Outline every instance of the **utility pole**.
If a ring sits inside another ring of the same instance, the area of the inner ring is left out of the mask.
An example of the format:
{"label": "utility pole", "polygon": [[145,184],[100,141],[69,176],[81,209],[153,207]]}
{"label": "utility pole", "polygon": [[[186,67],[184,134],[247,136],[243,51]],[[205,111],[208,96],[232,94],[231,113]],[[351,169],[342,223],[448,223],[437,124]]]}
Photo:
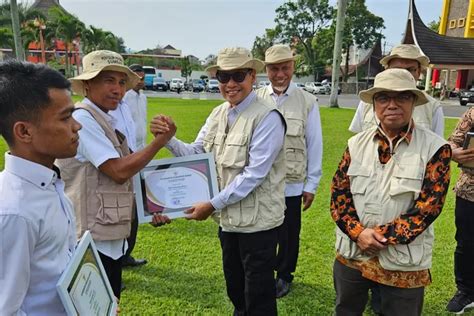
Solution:
{"label": "utility pole", "polygon": [[19,19],[18,9],[17,2],[16,0],[10,0],[10,7],[12,22],[12,26],[14,39],[16,58],[20,61],[24,61],[25,59],[25,55],[22,43],[20,30]]}
{"label": "utility pole", "polygon": [[332,88],[329,103],[330,101],[330,107],[339,107],[337,102],[339,81],[340,68],[341,60],[342,42],[344,26],[344,20],[348,2],[348,0],[338,0],[337,19],[335,40],[334,47],[333,57],[332,76]]}

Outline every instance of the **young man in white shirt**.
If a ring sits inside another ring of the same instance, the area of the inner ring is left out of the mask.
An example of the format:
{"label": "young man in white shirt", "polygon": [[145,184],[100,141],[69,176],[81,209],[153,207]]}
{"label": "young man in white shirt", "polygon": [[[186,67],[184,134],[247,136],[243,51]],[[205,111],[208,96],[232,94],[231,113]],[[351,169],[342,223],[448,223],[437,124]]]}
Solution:
{"label": "young man in white shirt", "polygon": [[[131,153],[128,146],[126,137],[117,129],[117,121],[108,112],[117,108],[126,91],[136,85],[138,77],[124,65],[122,56],[112,51],[101,50],[90,53],[83,58],[83,74],[70,79],[74,92],[85,97],[82,102],[76,104],[76,110],[72,116],[82,124],[78,153],[74,158],[60,161],[60,167],[65,175],[66,187],[65,191],[75,204],[78,234],[82,234],[84,230],[90,230],[115,295],[120,299],[122,267],[121,261],[128,247],[126,239],[130,233],[132,215],[133,197],[131,178],[145,166],[168,141],[176,130],[171,129],[153,139],[151,143],[142,150]],[[153,224],[169,223],[169,219],[165,216],[156,215]]]}
{"label": "young man in white shirt", "polygon": [[82,126],[71,116],[74,108],[69,89],[71,84],[58,72],[43,65],[10,61],[0,64],[0,133],[8,144],[9,152],[5,153],[5,168],[0,175],[0,315],[64,315],[65,311],[56,290],[56,284],[74,252],[76,242],[74,213],[72,203],[66,196],[58,168],[54,166],[54,159],[72,157],[76,154],[79,142],[78,132]]}
{"label": "young man in white shirt", "polygon": [[135,125],[135,132],[136,146],[137,150],[143,149],[146,145],[147,129],[148,131],[147,120],[147,97],[142,91],[144,84],[145,73],[141,65],[134,64],[129,67],[140,79],[140,80],[135,87],[127,91],[123,99],[123,100],[127,105],[134,123]]}

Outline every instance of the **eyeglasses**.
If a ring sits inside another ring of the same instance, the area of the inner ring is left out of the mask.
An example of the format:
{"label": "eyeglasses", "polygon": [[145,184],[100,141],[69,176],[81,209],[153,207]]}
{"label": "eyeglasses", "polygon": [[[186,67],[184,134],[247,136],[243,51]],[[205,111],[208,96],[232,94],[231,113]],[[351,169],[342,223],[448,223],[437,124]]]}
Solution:
{"label": "eyeglasses", "polygon": [[239,83],[243,82],[246,78],[247,74],[251,72],[251,69],[246,69],[248,70],[244,70],[232,72],[222,72],[218,71],[216,74],[216,77],[219,82],[224,84],[229,82],[232,77],[233,82]]}
{"label": "eyeglasses", "polygon": [[381,93],[377,93],[374,97],[374,103],[376,103],[380,105],[388,105],[392,99],[393,99],[396,104],[399,105],[404,105],[411,102],[415,99],[415,95],[409,92],[407,93],[399,93],[395,94]]}

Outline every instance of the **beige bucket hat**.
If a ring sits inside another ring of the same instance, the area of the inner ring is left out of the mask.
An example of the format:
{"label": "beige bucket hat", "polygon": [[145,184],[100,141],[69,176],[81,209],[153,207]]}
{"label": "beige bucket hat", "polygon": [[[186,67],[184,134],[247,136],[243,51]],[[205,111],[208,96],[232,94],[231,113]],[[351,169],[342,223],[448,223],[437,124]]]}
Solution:
{"label": "beige bucket hat", "polygon": [[264,68],[264,63],[258,59],[254,59],[251,53],[248,49],[240,47],[232,47],[230,48],[225,48],[219,51],[217,58],[217,64],[206,68],[207,73],[208,71],[213,77],[218,70],[227,71],[239,69],[246,69],[244,68],[254,69],[258,72]]}
{"label": "beige bucket hat", "polygon": [[426,95],[416,87],[416,82],[412,75],[407,70],[403,69],[388,69],[378,74],[375,78],[374,85],[371,89],[361,91],[359,94],[360,99],[365,102],[370,104],[373,103],[373,97],[376,93],[385,91],[388,92],[398,92],[409,91],[415,94],[417,97],[415,101],[415,106],[424,104],[428,102]]}
{"label": "beige bucket hat", "polygon": [[85,96],[86,92],[84,88],[84,81],[90,80],[96,77],[101,71],[115,71],[125,73],[128,78],[126,85],[127,90],[134,88],[140,79],[137,75],[124,65],[124,61],[121,55],[112,51],[104,50],[97,50],[85,55],[82,61],[83,67],[83,73],[70,79],[72,89],[74,93]]}
{"label": "beige bucket hat", "polygon": [[295,56],[293,56],[293,54],[289,46],[281,44],[277,44],[267,49],[265,53],[265,61],[264,61],[266,65],[273,64],[275,64],[295,60]]}
{"label": "beige bucket hat", "polygon": [[385,68],[388,68],[388,63],[389,65],[390,60],[397,58],[417,60],[422,68],[426,68],[429,66],[430,60],[427,56],[423,54],[417,46],[412,44],[402,44],[393,48],[389,55],[381,59],[380,62]]}

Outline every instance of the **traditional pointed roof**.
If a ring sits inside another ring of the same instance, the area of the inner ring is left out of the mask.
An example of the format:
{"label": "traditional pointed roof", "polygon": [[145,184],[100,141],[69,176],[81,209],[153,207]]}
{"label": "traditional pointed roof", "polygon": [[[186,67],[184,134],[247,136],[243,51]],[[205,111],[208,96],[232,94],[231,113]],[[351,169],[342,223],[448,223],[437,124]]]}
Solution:
{"label": "traditional pointed roof", "polygon": [[405,35],[402,44],[414,44],[418,46],[424,54],[430,58],[430,63],[436,65],[441,65],[446,66],[450,65],[457,66],[458,69],[466,68],[473,68],[474,64],[474,39],[467,38],[446,36],[438,34],[427,27],[423,22],[418,12],[415,4],[415,0],[410,0],[410,4],[409,13]]}
{"label": "traditional pointed roof", "polygon": [[40,11],[47,15],[50,8],[54,6],[58,6],[59,7],[65,12],[67,12],[67,10],[66,10],[60,5],[59,0],[36,0],[32,5],[31,7]]}

